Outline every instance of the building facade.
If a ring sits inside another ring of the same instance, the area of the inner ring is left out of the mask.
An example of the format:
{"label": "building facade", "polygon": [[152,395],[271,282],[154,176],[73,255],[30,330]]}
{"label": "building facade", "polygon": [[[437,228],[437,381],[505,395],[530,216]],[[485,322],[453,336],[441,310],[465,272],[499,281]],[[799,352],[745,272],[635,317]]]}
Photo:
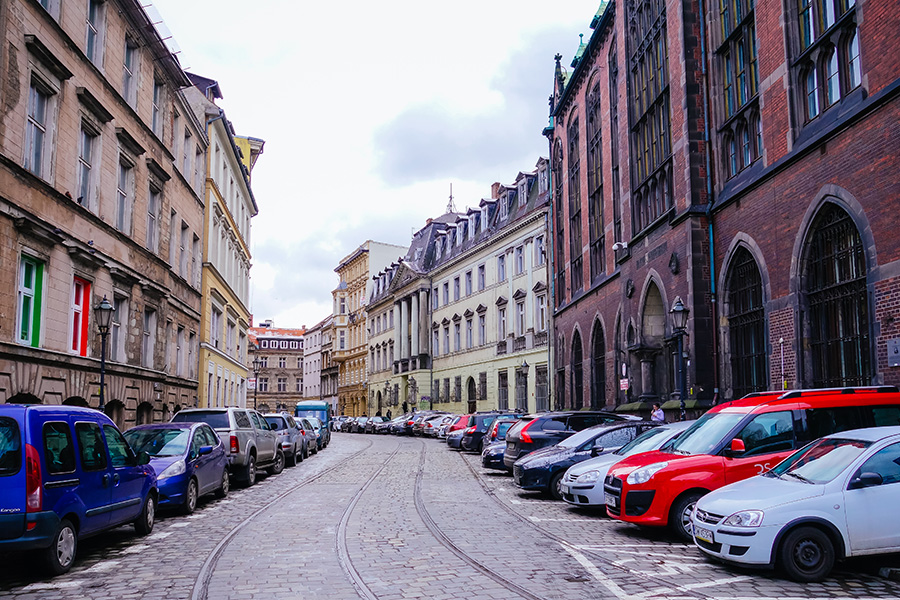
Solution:
{"label": "building facade", "polygon": [[307,329],[304,338],[304,383],[303,400],[323,400],[322,375],[322,360],[323,328],[328,318]]}
{"label": "building facade", "polygon": [[[10,0],[0,10],[0,34],[4,47],[0,92],[0,237],[2,241],[0,309],[0,397],[4,402],[63,403],[99,407],[101,359],[105,368],[104,409],[120,426],[164,420],[180,408],[197,405],[198,345],[200,330],[200,247],[203,228],[206,133],[180,91],[191,84],[137,1],[114,0],[74,3]],[[113,309],[104,355],[94,310],[105,297]]]}
{"label": "building facade", "polygon": [[[889,303],[896,291],[897,242],[889,233],[895,225],[896,179],[897,136],[888,133],[896,120],[899,61],[887,48],[899,18],[887,0],[859,3],[831,0],[782,4],[741,1],[704,4],[637,0],[604,3],[593,19],[590,39],[579,47],[569,71],[557,60],[549,128],[553,187],[553,287],[558,405],[574,408],[590,406],[644,412],[657,400],[670,415],[679,413],[682,400],[689,411],[758,390],[897,383],[888,348],[900,344]],[[686,328],[676,329],[673,308],[687,308]]]}
{"label": "building facade", "polygon": [[305,329],[276,328],[270,319],[249,330],[250,345],[249,360],[251,368],[255,368],[258,359],[259,371],[256,375],[255,387],[248,397],[248,405],[262,413],[286,411],[292,413],[298,401],[303,400],[304,380],[304,347]]}
{"label": "building facade", "polygon": [[200,355],[199,405],[205,407],[246,406],[248,370],[247,363],[247,342],[251,316],[249,311],[250,239],[251,218],[259,212],[250,184],[250,171],[263,147],[262,141],[252,149],[247,138],[243,138],[239,147],[232,125],[215,101],[222,98],[218,82],[193,74],[187,74],[193,84],[185,93],[198,118],[205,124],[209,148],[204,157],[206,161],[204,233],[201,286],[202,292]]}
{"label": "building facade", "polygon": [[323,322],[321,329],[321,357],[320,380],[320,393],[323,400],[330,403],[334,415],[338,415],[338,396],[340,367],[338,363],[333,360],[334,344],[334,316],[329,316]]}

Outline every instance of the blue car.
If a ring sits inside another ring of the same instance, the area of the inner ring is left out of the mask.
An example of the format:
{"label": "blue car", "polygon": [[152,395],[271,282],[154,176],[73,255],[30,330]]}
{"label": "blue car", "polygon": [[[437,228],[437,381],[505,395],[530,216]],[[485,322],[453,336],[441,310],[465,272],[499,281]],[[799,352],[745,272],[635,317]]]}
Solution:
{"label": "blue car", "polygon": [[133,523],[137,534],[148,535],[153,529],[157,499],[157,479],[147,454],[134,451],[109,417],[97,410],[73,406],[0,404],[0,552],[32,551],[51,575],[66,573],[73,565],[79,540],[127,523]]}
{"label": "blue car", "polygon": [[225,448],[216,432],[206,423],[177,422],[141,425],[128,430],[124,435],[131,446],[140,452],[146,452],[150,457],[150,465],[157,473],[160,507],[174,507],[189,515],[194,511],[201,496],[212,493],[221,498],[225,497],[230,489]]}

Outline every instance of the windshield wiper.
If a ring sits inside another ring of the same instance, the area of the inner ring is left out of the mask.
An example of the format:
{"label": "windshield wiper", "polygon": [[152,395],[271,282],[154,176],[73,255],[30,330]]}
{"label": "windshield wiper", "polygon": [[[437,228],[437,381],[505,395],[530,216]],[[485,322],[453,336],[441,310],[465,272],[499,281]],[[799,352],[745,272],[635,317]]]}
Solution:
{"label": "windshield wiper", "polygon": [[814,484],[814,482],[806,478],[805,477],[794,472],[787,472],[783,474],[787,476],[793,477],[805,483],[812,484]]}

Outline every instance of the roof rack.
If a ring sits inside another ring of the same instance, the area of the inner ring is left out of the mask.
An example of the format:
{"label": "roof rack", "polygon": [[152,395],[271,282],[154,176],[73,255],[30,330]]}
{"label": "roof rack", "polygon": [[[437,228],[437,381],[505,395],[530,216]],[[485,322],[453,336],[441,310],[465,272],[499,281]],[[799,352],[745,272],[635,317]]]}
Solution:
{"label": "roof rack", "polygon": [[796,390],[787,392],[780,397],[780,399],[789,399],[802,397],[806,395],[824,393],[846,394],[867,393],[896,393],[900,392],[900,388],[896,386],[863,386],[859,387],[827,388]]}

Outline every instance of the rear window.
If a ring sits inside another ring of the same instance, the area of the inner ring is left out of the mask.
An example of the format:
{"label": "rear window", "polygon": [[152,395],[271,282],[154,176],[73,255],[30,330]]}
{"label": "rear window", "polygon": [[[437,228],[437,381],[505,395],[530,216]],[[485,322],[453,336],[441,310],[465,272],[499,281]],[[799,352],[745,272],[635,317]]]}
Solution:
{"label": "rear window", "polygon": [[522,418],[514,424],[514,426],[509,429],[507,433],[507,437],[518,433],[521,429],[534,420],[533,418]]}
{"label": "rear window", "polygon": [[497,418],[497,415],[482,415],[476,417],[476,421],[479,428],[480,428],[486,424],[491,422]]}
{"label": "rear window", "polygon": [[19,427],[16,421],[7,417],[0,417],[0,476],[5,476],[17,473],[21,467],[22,460],[21,455],[21,444]]}
{"label": "rear window", "polygon": [[807,409],[806,414],[810,439],[815,439],[836,433],[873,426],[893,426],[900,425],[900,406],[854,406],[852,407],[834,407],[814,409]]}
{"label": "rear window", "polygon": [[43,427],[44,456],[48,475],[75,472],[75,456],[69,424],[65,422],[46,422]]}
{"label": "rear window", "polygon": [[287,428],[284,418],[276,416],[271,417],[264,417],[270,426],[277,430],[281,430]]}
{"label": "rear window", "polygon": [[96,423],[88,422],[79,422],[75,424],[75,431],[80,449],[80,453],[82,469],[86,471],[102,470],[107,468],[107,462],[106,451],[104,443],[100,433],[100,428]]}
{"label": "rear window", "polygon": [[214,428],[229,429],[230,425],[227,412],[221,411],[192,411],[190,412],[179,412],[172,417],[172,422],[203,422],[208,424]]}

